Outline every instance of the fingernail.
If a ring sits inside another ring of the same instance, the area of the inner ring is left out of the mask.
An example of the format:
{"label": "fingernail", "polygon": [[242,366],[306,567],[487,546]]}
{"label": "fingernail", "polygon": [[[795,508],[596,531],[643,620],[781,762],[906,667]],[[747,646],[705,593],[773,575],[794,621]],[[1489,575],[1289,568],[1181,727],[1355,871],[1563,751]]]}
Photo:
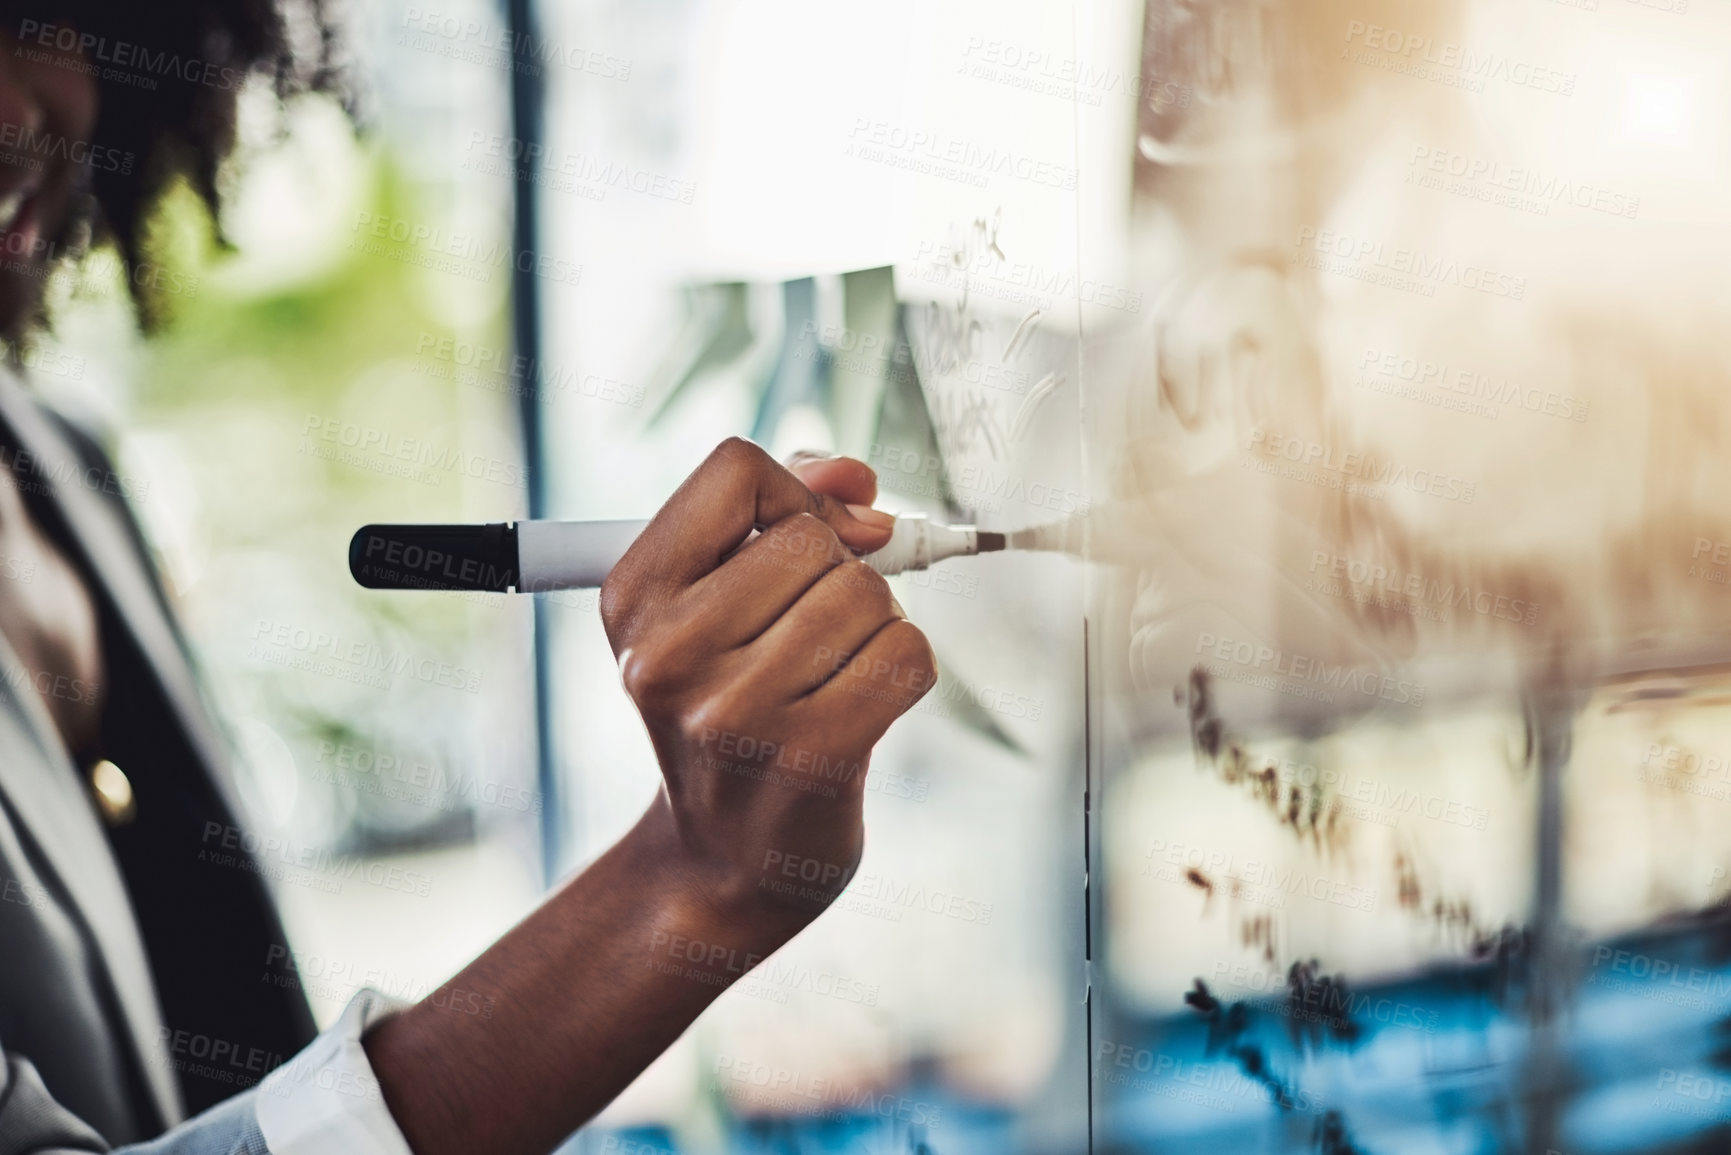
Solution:
{"label": "fingernail", "polygon": [[893,529],[895,522],[895,517],[891,514],[873,509],[867,505],[850,505],[846,507],[855,519],[873,528],[886,529]]}
{"label": "fingernail", "polygon": [[890,597],[891,606],[896,616],[903,620],[907,620],[907,614],[899,602],[892,593]]}

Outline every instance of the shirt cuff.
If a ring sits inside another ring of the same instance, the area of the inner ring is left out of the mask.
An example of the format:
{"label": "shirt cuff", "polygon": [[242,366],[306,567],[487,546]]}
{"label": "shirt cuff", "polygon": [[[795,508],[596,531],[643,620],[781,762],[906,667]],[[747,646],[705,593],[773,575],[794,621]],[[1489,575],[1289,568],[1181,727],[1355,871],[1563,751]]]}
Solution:
{"label": "shirt cuff", "polygon": [[329,1155],[335,1151],[351,1155],[414,1155],[388,1109],[360,1038],[371,1026],[408,1006],[367,988],[357,992],[336,1022],[300,1053],[265,1079],[256,1093],[256,1121],[272,1155]]}

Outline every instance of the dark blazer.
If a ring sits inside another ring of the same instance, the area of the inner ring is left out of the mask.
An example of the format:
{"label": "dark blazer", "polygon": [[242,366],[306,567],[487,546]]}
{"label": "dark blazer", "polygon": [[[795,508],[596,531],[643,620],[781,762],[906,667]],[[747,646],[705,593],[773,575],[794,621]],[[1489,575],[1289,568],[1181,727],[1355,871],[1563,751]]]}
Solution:
{"label": "dark blazer", "polygon": [[[0,1154],[96,1149],[146,1139],[255,1082],[261,1065],[281,1064],[313,1038],[314,1025],[302,991],[270,980],[286,940],[261,875],[225,833],[239,821],[230,778],[230,748],[213,722],[143,539],[120,494],[131,485],[116,473],[95,440],[33,399],[12,375],[0,369],[0,483],[19,486],[28,506],[79,567],[99,606],[104,658],[103,754],[129,776],[138,806],[130,825],[108,827],[93,802],[84,768],[73,764],[30,678],[0,637]],[[220,842],[225,861],[218,866],[199,854]]]}

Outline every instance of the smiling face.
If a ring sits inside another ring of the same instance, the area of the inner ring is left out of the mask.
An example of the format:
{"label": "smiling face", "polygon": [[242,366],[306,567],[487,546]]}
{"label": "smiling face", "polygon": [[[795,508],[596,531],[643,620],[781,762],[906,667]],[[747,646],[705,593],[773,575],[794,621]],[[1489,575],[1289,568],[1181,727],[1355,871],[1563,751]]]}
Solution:
{"label": "smiling face", "polygon": [[0,333],[20,332],[35,308],[51,265],[63,250],[73,206],[90,185],[89,144],[98,115],[98,85],[82,55],[20,42],[7,31],[0,29]]}

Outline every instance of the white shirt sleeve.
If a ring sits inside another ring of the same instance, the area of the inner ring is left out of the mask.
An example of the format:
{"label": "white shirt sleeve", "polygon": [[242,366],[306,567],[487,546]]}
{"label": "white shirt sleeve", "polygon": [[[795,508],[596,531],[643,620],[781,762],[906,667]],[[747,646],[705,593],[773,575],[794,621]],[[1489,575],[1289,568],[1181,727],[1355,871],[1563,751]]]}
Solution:
{"label": "white shirt sleeve", "polygon": [[270,1074],[256,1090],[256,1119],[271,1155],[414,1155],[390,1113],[360,1039],[369,1027],[408,1006],[366,988],[356,994],[336,1022],[290,1061]]}

